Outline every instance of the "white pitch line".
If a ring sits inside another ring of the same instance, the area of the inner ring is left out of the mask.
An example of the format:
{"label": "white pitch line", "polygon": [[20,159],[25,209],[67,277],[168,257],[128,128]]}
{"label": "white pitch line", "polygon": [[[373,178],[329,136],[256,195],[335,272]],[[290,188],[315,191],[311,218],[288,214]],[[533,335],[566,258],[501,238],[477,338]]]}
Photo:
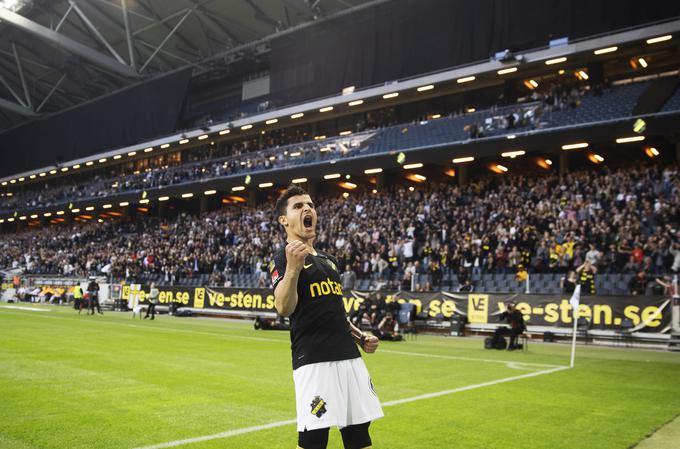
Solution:
{"label": "white pitch line", "polygon": [[482,359],[457,356],[442,355],[425,353],[421,353],[405,351],[401,351],[382,349],[378,349],[379,352],[384,353],[415,356],[417,357],[436,358],[447,359],[452,360],[471,361],[491,363],[496,363],[507,364],[511,363],[521,365],[543,367],[552,368],[561,367],[561,365],[547,364],[524,362],[513,360]]}
{"label": "white pitch line", "polygon": [[8,309],[13,309],[27,311],[47,312],[51,312],[51,310],[49,309],[44,309],[32,307],[24,307],[5,305],[0,306],[0,307]]}
{"label": "white pitch line", "polygon": [[[522,379],[529,378],[556,372],[570,368],[566,366],[558,366],[547,370],[539,371],[511,377],[499,379],[477,384],[431,393],[416,396],[382,403],[382,407],[388,407],[416,401],[438,397],[495,385]],[[262,425],[227,431],[216,434],[186,439],[178,440],[146,446],[137,447],[133,449],[162,449],[229,437],[269,429],[280,427],[296,423],[295,419],[280,421]]]}

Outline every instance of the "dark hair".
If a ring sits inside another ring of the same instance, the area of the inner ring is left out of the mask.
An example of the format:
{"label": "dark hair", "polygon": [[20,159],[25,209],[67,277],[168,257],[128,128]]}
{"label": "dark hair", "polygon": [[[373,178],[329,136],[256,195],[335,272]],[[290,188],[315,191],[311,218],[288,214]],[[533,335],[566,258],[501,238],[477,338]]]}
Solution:
{"label": "dark hair", "polygon": [[277,198],[275,209],[278,216],[286,215],[286,211],[288,203],[288,200],[290,197],[302,195],[308,195],[308,192],[296,185],[291,185]]}

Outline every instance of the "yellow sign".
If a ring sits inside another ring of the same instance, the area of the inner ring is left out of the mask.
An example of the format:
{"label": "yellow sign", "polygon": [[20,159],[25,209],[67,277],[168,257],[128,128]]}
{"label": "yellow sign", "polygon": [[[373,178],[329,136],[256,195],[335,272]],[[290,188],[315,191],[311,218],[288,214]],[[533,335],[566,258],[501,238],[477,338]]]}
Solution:
{"label": "yellow sign", "polygon": [[196,288],[194,294],[194,308],[204,308],[205,288]]}
{"label": "yellow sign", "polygon": [[468,319],[469,323],[488,323],[488,317],[489,299],[488,295],[478,294],[470,294],[468,297]]}

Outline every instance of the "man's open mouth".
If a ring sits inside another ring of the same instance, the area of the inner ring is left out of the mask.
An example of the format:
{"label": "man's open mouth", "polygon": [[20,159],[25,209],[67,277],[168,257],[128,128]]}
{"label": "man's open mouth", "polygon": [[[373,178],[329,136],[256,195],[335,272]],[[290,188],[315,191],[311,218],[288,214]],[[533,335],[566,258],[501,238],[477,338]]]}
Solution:
{"label": "man's open mouth", "polygon": [[313,219],[311,215],[308,215],[303,218],[303,224],[305,228],[311,228],[313,225]]}

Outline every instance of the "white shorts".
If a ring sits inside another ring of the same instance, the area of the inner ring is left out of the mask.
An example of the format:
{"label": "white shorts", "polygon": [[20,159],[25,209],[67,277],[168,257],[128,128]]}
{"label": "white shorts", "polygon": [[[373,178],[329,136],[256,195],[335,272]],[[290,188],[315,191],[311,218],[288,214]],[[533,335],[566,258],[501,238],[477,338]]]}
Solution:
{"label": "white shorts", "polygon": [[296,394],[297,424],[297,431],[313,430],[335,426],[341,428],[351,425],[359,424],[375,420],[384,416],[381,406],[363,359],[359,357],[354,359],[329,362],[323,362],[305,365],[293,371]]}

